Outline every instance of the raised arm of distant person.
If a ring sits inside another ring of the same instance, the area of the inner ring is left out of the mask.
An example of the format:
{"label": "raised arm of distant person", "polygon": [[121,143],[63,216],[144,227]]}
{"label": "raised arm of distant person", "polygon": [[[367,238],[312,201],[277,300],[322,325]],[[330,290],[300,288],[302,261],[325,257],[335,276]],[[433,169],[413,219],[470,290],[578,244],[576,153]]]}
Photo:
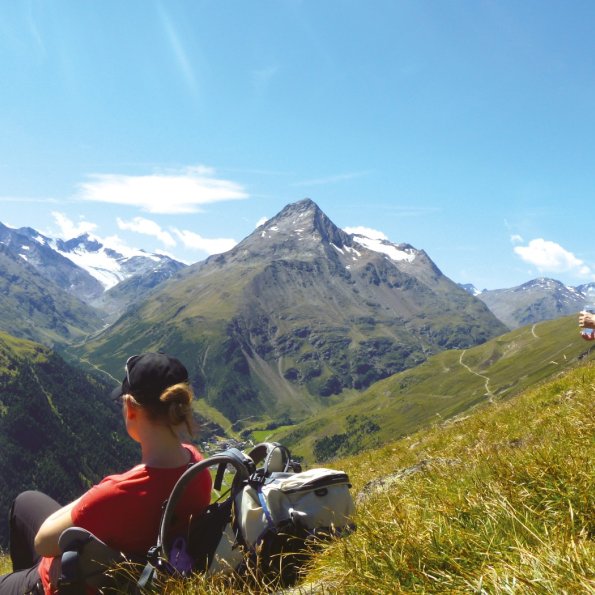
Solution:
{"label": "raised arm of distant person", "polygon": [[[595,314],[585,311],[581,311],[579,314],[579,318],[578,322],[580,328],[587,329],[595,329]],[[591,341],[595,340],[595,333],[581,333],[581,336],[586,340]]]}

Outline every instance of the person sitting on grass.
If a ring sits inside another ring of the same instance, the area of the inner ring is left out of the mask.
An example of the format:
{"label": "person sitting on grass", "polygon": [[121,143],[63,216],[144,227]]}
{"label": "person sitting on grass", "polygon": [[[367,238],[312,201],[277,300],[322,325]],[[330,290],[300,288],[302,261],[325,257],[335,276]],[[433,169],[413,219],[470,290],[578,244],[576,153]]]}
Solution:
{"label": "person sitting on grass", "polygon": [[[182,441],[183,430],[193,433],[192,405],[193,393],[188,381],[188,371],[178,359],[162,353],[147,353],[130,357],[125,366],[126,375],[121,386],[114,391],[113,398],[121,400],[127,434],[141,446],[141,460],[139,464],[121,474],[107,476],[76,500],[64,506],[39,491],[26,491],[17,496],[10,510],[10,554],[14,572],[0,577],[0,595],[47,594],[57,594],[57,580],[60,575],[60,552],[58,540],[63,530],[75,526],[85,529],[114,549],[131,556],[145,556],[158,535],[163,502],[167,499],[174,485],[189,465],[202,460],[202,455],[195,447]],[[211,494],[211,477],[207,470],[196,477],[177,508],[177,517],[180,523],[187,522],[190,517],[201,513],[209,505]]]}

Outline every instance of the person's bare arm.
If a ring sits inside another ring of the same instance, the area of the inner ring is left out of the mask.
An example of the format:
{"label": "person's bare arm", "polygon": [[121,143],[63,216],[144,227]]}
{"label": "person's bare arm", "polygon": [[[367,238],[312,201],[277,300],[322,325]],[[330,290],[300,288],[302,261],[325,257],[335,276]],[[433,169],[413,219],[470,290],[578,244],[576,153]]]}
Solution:
{"label": "person's bare arm", "polygon": [[73,526],[71,513],[79,498],[55,512],[46,519],[41,526],[35,538],[34,546],[36,551],[39,555],[48,557],[57,556],[61,554],[58,544],[58,540],[62,532],[66,529]]}

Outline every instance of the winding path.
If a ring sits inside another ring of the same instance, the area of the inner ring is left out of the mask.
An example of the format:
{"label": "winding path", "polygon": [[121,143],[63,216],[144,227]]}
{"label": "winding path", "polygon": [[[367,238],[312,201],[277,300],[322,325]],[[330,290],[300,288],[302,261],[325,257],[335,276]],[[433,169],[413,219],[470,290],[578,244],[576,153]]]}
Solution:
{"label": "winding path", "polygon": [[486,395],[490,398],[490,402],[493,399],[494,395],[489,387],[490,378],[486,376],[476,372],[466,364],[463,361],[463,357],[467,350],[463,350],[459,358],[459,364],[465,368],[468,372],[485,380],[485,385]]}
{"label": "winding path", "polygon": [[113,376],[108,372],[100,368],[96,365],[91,362],[86,358],[80,358],[80,361],[84,362],[95,369],[99,372],[107,376],[114,381],[119,384],[122,380],[119,380]]}

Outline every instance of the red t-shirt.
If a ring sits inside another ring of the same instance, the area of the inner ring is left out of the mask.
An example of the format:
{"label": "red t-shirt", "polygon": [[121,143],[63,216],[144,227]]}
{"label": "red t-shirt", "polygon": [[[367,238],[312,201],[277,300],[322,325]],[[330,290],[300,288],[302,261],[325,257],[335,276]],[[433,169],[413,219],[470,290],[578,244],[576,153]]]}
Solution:
{"label": "red t-shirt", "polygon": [[[156,541],[162,513],[162,505],[169,496],[176,482],[189,465],[173,468],[156,468],[139,465],[122,474],[108,476],[84,494],[72,510],[73,526],[81,527],[89,531],[109,546],[126,554],[144,556]],[[210,504],[211,492],[211,477],[207,469],[196,477],[187,487],[176,508],[176,516],[180,521],[201,513]],[[50,577],[50,569],[54,558],[42,558],[39,571],[46,593],[51,594]],[[191,462],[201,461],[203,457],[194,446],[185,444],[185,448],[191,453]]]}

